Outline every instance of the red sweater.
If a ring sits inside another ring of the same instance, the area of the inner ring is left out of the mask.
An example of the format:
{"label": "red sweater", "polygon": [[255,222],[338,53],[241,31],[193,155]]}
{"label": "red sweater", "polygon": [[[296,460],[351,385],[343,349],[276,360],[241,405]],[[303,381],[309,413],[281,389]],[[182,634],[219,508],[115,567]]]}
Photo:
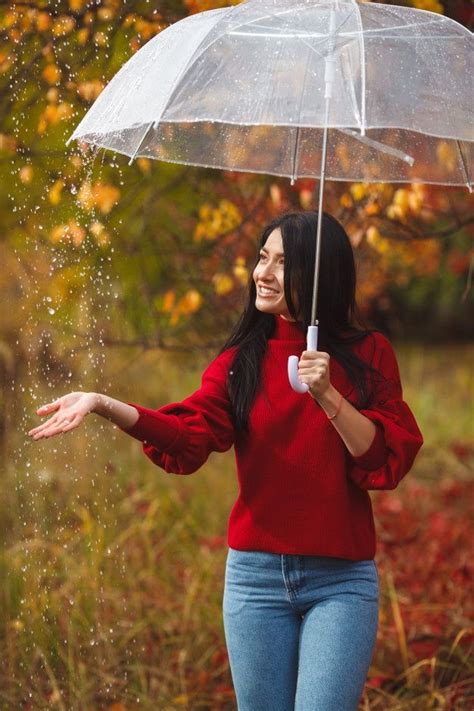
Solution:
{"label": "red sweater", "polygon": [[[234,444],[240,492],[229,516],[227,542],[231,548],[290,554],[329,556],[355,560],[372,559],[377,548],[369,489],[393,489],[410,469],[424,440],[413,415],[403,398],[397,361],[391,343],[378,331],[354,345],[354,352],[379,370],[390,382],[373,388],[370,408],[359,410],[377,425],[377,432],[368,450],[360,456],[353,456],[319,404],[308,394],[295,393],[287,380],[287,359],[290,354],[300,355],[306,348],[306,338],[299,325],[276,316],[276,327],[272,338],[268,340],[262,370],[262,388],[257,395],[250,413],[248,433],[236,433],[233,428],[226,379],[235,349],[229,349],[213,360],[203,373],[201,387],[181,402],[168,404],[155,411],[130,402],[139,412],[139,420],[124,432],[143,442],[143,451],[159,467],[174,474],[191,474],[202,466],[212,451],[224,452]],[[356,394],[344,370],[335,359],[330,359],[330,381],[355,406]]]}

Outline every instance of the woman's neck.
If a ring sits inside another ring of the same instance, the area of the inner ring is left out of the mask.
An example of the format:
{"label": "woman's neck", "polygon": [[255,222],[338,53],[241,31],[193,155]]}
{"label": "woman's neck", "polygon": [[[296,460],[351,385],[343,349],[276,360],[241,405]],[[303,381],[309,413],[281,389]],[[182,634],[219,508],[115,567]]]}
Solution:
{"label": "woman's neck", "polygon": [[298,321],[291,321],[278,314],[274,314],[275,323],[275,327],[272,335],[271,340],[279,340],[290,341],[292,340],[305,342],[306,336],[302,322]]}

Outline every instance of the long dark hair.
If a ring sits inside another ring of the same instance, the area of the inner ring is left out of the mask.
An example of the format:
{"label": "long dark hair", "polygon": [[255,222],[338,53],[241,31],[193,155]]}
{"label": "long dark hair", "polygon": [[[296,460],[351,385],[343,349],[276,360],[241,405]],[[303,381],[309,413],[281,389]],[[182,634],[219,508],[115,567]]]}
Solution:
{"label": "long dark hair", "polygon": [[[331,215],[323,212],[317,313],[316,317],[319,323],[318,340],[318,350],[326,352],[337,360],[346,371],[357,392],[357,406],[361,409],[368,406],[369,398],[366,371],[375,371],[370,365],[360,360],[352,351],[352,344],[361,340],[374,330],[366,328],[358,312],[355,296],[356,274],[352,245],[342,225]],[[256,289],[254,280],[250,277],[248,295],[244,311],[219,353],[237,345],[227,384],[232,407],[234,423],[237,430],[248,430],[249,413],[260,383],[260,371],[268,340],[272,335],[275,324],[274,314],[261,312],[255,307]],[[258,262],[261,249],[274,229],[281,228],[284,255],[284,293],[290,315],[301,324],[304,334],[311,323],[311,309],[315,256],[315,241],[318,211],[287,212],[276,218],[265,227],[261,235],[253,270]],[[297,296],[297,303],[301,305],[300,313],[297,313],[292,293]],[[362,329],[356,327],[355,321],[362,325]]]}

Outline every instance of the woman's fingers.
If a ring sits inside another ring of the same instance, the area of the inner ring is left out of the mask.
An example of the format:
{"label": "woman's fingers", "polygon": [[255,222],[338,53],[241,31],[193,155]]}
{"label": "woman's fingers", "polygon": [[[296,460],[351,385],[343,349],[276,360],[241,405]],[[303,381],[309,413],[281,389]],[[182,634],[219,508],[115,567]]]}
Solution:
{"label": "woman's fingers", "polygon": [[45,414],[56,411],[60,405],[59,401],[54,401],[38,408],[36,412],[41,414]]}
{"label": "woman's fingers", "polygon": [[57,424],[58,420],[58,416],[56,415],[51,418],[37,427],[32,429],[28,433],[29,435],[33,435],[43,431],[52,425]]}
{"label": "woman's fingers", "polygon": [[62,432],[67,432],[78,427],[83,418],[82,417],[78,415],[68,423],[65,423],[62,428]]}
{"label": "woman's fingers", "polygon": [[80,420],[80,415],[61,416],[57,415],[48,421],[30,431],[28,434],[36,440],[42,437],[47,437],[67,431],[76,427]]}
{"label": "woman's fingers", "polygon": [[34,441],[41,438],[48,438],[55,435],[68,431],[76,427],[79,421],[79,416],[74,416],[76,417],[63,419],[55,423],[50,425],[44,429],[36,433],[33,437]]}

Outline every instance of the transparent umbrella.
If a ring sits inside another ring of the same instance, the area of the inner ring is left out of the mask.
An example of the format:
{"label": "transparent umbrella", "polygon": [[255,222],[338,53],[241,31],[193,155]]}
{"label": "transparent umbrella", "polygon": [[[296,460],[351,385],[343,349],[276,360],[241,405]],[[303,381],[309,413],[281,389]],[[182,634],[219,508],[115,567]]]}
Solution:
{"label": "transparent umbrella", "polygon": [[[473,52],[472,33],[456,22],[441,15],[411,8],[349,0],[248,0],[238,5],[195,14],[168,27],[139,50],[111,80],[67,141],[75,139],[130,156],[130,163],[139,156],[177,163],[282,176],[320,179],[319,214],[321,219],[325,179],[373,182],[419,182],[472,187],[474,155],[473,86]],[[311,325],[308,332],[308,349],[317,350],[317,301],[321,227],[318,223]],[[308,387],[297,379],[297,356],[289,361],[289,376],[293,389],[304,393]]]}

